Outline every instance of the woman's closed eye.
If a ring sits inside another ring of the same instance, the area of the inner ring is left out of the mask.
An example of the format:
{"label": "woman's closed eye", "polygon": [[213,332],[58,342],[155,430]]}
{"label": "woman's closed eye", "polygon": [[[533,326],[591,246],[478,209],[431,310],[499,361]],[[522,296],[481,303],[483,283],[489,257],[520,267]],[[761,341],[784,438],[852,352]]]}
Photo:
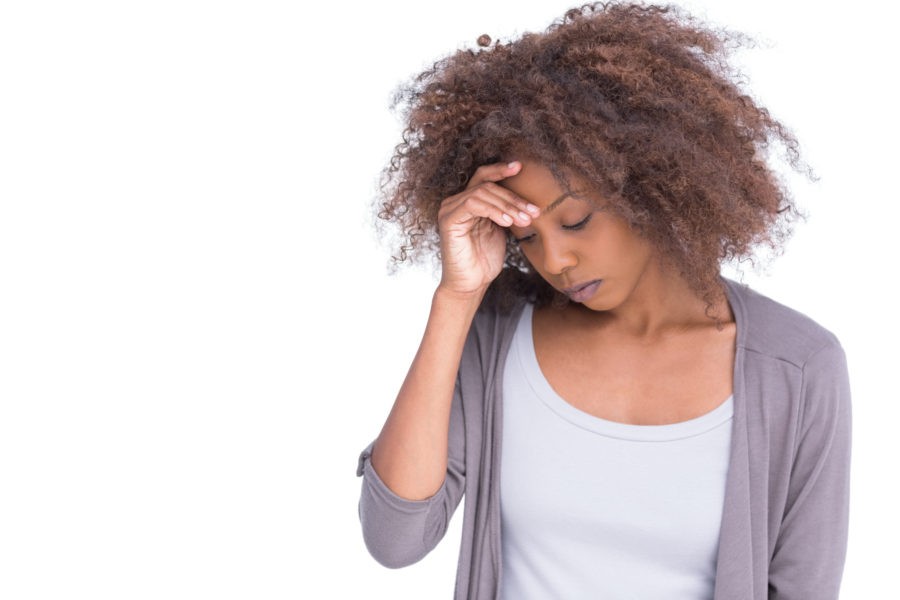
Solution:
{"label": "woman's closed eye", "polygon": [[[585,218],[578,222],[574,224],[570,225],[562,225],[562,228],[569,231],[582,229],[591,219],[594,213],[589,213]],[[527,242],[534,238],[534,234],[530,234],[519,238],[513,238],[515,242],[519,244]]]}
{"label": "woman's closed eye", "polygon": [[513,241],[517,244],[520,244],[525,243],[531,240],[534,236],[534,234],[532,234],[519,238],[513,237]]}
{"label": "woman's closed eye", "polygon": [[562,227],[567,230],[577,230],[583,228],[591,219],[594,213],[589,213],[586,217],[577,223],[570,225],[563,225]]}

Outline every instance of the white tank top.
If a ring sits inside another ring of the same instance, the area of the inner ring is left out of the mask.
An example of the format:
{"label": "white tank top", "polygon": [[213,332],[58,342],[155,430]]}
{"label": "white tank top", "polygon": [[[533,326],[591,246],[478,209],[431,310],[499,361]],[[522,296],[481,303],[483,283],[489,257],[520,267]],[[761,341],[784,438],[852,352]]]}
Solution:
{"label": "white tank top", "polygon": [[501,599],[506,600],[588,599],[697,600],[713,598],[718,544],[730,447],[733,406],[732,396],[709,413],[685,422],[653,426],[626,424],[597,418],[570,405],[553,390],[539,369],[532,337],[532,304],[527,304],[521,316],[505,366],[503,385],[503,418],[501,456],[501,524],[502,558]]}

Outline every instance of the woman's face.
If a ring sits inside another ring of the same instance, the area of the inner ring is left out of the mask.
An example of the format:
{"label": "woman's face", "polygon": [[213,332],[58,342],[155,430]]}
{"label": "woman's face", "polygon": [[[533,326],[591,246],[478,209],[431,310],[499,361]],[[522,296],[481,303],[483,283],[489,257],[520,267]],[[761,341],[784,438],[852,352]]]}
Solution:
{"label": "woman's face", "polygon": [[548,283],[558,290],[567,293],[571,300],[594,310],[609,310],[618,307],[629,298],[647,270],[654,255],[653,247],[636,233],[624,219],[605,208],[603,199],[591,191],[589,186],[576,178],[571,179],[572,195],[567,195],[548,169],[539,163],[521,159],[522,168],[516,175],[498,183],[539,207],[542,213],[527,227],[511,226],[510,230],[530,264]]}

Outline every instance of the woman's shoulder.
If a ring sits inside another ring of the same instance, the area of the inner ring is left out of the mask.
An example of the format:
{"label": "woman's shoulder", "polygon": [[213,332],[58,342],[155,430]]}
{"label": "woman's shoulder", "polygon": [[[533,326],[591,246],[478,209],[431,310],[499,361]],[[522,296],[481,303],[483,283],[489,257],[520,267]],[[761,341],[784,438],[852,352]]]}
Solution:
{"label": "woman's shoulder", "polygon": [[764,354],[802,367],[810,357],[825,348],[836,346],[840,348],[840,342],[834,333],[804,313],[752,289],[748,285],[723,277],[728,289],[729,296],[738,326],[738,345],[749,351]]}

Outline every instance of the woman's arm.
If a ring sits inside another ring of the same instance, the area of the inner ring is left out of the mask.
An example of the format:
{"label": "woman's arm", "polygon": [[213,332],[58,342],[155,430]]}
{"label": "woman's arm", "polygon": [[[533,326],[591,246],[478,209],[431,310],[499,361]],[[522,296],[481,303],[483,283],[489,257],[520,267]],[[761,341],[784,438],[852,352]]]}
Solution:
{"label": "woman's arm", "polygon": [[448,434],[451,402],[465,339],[483,295],[458,295],[438,287],[432,301],[432,307],[421,344],[390,413],[371,451],[372,466],[386,486],[399,496],[411,500],[424,500],[434,495],[442,485],[447,468]]}
{"label": "woman's arm", "polygon": [[[429,393],[435,391],[427,376],[427,365],[434,360],[439,360],[439,371],[460,363],[460,359],[447,358],[445,363],[443,356],[455,356],[453,343],[442,344],[442,335],[457,325],[456,318],[466,313],[468,309],[458,312],[446,322],[448,315],[457,305],[453,302],[444,302],[444,295],[436,291],[432,311],[421,346],[392,413],[383,429],[397,426],[402,445],[403,425],[411,426],[413,435],[417,435],[416,418],[423,423],[419,429],[431,431],[432,438],[414,440],[429,445],[425,450],[400,448],[394,455],[395,465],[401,477],[412,477],[413,488],[417,483],[413,474],[418,468],[435,470],[428,473],[439,485],[434,491],[410,492],[386,476],[393,486],[401,487],[399,494],[385,483],[373,466],[371,458],[378,439],[361,452],[357,474],[364,477],[359,506],[359,514],[365,543],[371,555],[384,566],[398,568],[415,563],[429,553],[444,536],[451,518],[463,495],[465,484],[465,434],[462,392],[456,372],[450,378],[450,399],[417,403],[415,393]],[[380,440],[391,439],[383,430]]]}
{"label": "woman's arm", "polygon": [[479,167],[463,191],[441,202],[438,215],[442,271],[440,284],[435,293],[423,340],[388,418],[372,450],[372,465],[389,488],[402,497],[415,500],[429,498],[441,486],[447,466],[447,446],[450,405],[465,340],[475,314],[488,287],[501,271],[506,253],[506,228],[511,224],[528,225],[537,209],[496,183],[519,172],[522,163],[515,162],[507,164],[496,163]]}
{"label": "woman's arm", "polygon": [[513,224],[527,225],[539,211],[496,182],[519,172],[520,162],[479,166],[465,190],[442,201],[438,216],[442,269],[441,282],[434,294],[431,310],[421,344],[378,439],[361,454],[358,474],[365,475],[359,509],[365,543],[375,558],[387,566],[398,567],[416,562],[433,548],[442,537],[464,490],[465,440],[460,393],[457,378],[464,347],[476,313],[490,283],[497,277],[503,266],[506,250],[506,227]]}
{"label": "woman's arm", "polygon": [[847,546],[849,514],[849,494],[851,447],[851,398],[845,353],[837,340],[832,344],[816,352],[804,366],[801,392],[802,402],[797,448],[791,472],[785,512],[769,568],[769,600],[832,600],[838,598]]}

